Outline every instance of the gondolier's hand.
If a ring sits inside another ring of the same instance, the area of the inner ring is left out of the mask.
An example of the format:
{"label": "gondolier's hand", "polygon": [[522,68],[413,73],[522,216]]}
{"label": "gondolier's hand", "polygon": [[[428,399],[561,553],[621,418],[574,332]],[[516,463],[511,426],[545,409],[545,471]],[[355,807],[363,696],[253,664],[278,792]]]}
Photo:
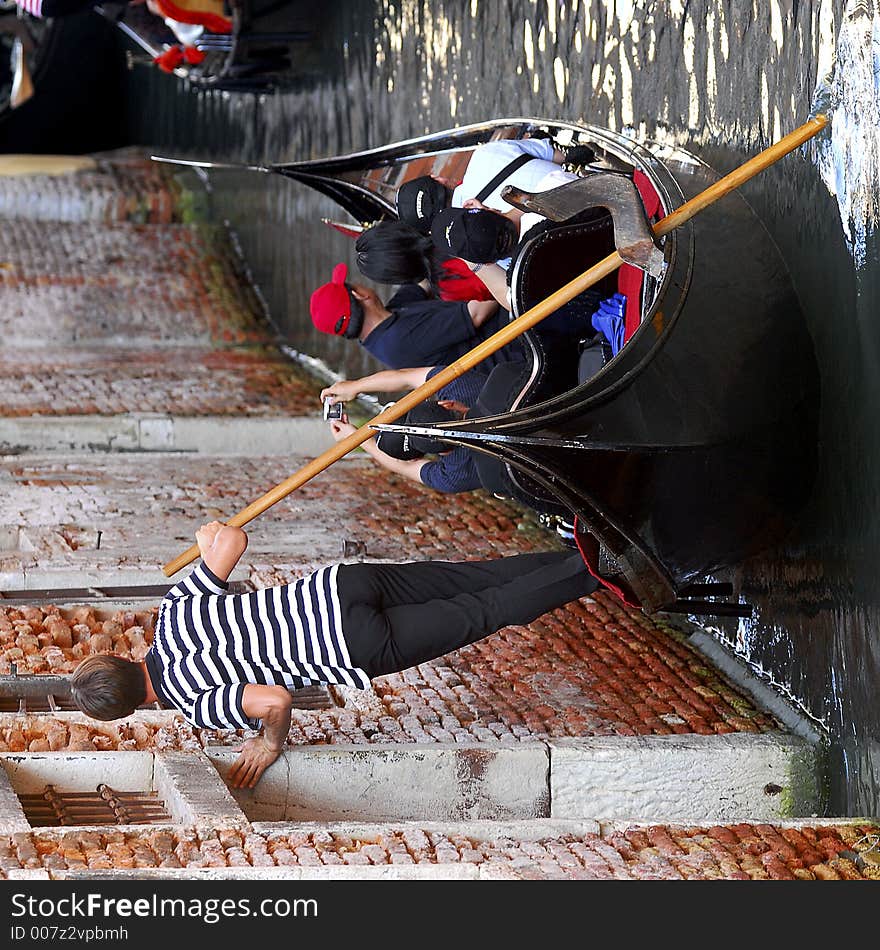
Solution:
{"label": "gondolier's hand", "polygon": [[249,538],[243,528],[226,525],[218,521],[213,521],[198,528],[195,537],[203,562],[219,580],[226,581],[247,547]]}
{"label": "gondolier's hand", "polygon": [[262,721],[262,734],[245,741],[239,750],[240,754],[229,773],[234,787],[254,787],[264,772],[278,757],[286,744],[290,726],[292,701],[289,691],[284,687],[248,683],[244,687],[241,698],[241,709],[248,718]]}
{"label": "gondolier's hand", "polygon": [[228,775],[234,788],[255,787],[263,773],[278,757],[281,752],[281,747],[275,748],[268,743],[264,736],[257,736],[245,741],[241,748],[239,756]]}
{"label": "gondolier's hand", "polygon": [[360,380],[341,380],[320,391],[320,398],[322,402],[326,399],[332,399],[332,404],[340,402],[348,402],[354,400],[361,390],[358,388],[360,384]]}
{"label": "gondolier's hand", "polygon": [[201,556],[204,558],[206,551],[210,550],[214,543],[220,530],[224,527],[223,523],[215,520],[201,526],[196,532],[195,536]]}

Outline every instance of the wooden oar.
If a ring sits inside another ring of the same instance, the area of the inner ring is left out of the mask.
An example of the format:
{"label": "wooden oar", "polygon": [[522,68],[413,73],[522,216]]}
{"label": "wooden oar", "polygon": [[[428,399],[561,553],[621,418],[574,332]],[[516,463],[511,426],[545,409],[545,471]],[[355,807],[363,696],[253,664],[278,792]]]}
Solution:
{"label": "wooden oar", "polygon": [[[570,300],[617,269],[624,262],[615,251],[514,320],[493,335],[374,417],[354,433],[342,440],[231,518],[226,524],[242,527],[374,435],[371,427],[394,421],[529,329]],[[782,139],[736,169],[659,221],[653,228],[655,236],[661,236],[682,225],[700,211],[794,150],[826,126],[827,117],[818,115]],[[194,545],[162,568],[167,577],[172,575],[194,560],[199,554],[198,545]]]}

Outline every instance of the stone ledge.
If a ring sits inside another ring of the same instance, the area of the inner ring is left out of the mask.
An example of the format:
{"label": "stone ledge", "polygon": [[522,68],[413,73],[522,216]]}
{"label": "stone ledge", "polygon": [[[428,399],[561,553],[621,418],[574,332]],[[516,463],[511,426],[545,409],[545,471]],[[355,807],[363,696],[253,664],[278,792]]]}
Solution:
{"label": "stone ledge", "polygon": [[679,735],[664,737],[607,737],[550,741],[551,817],[560,818],[590,817],[599,820],[636,820],[665,823],[710,821],[721,823],[744,820],[767,821],[819,814],[823,810],[819,777],[823,748],[784,733],[710,736]]}
{"label": "stone ledge", "polygon": [[[299,747],[286,752],[268,769],[255,789],[232,789],[232,794],[251,821],[282,820],[418,820],[429,816],[442,820],[512,819],[548,816],[548,758],[545,744],[505,745],[418,745],[379,746],[341,745]],[[212,746],[205,751],[224,779],[238,754],[224,747]]]}
{"label": "stone ledge", "polygon": [[213,455],[251,455],[317,456],[334,444],[327,425],[316,411],[315,417],[252,417],[149,415],[143,414],[79,416],[39,416],[4,419],[0,454],[76,452],[186,452]]}
{"label": "stone ledge", "polygon": [[23,831],[29,831],[31,827],[27,819],[6,768],[0,768],[0,834],[12,834]]}
{"label": "stone ledge", "polygon": [[175,823],[202,829],[220,826],[225,827],[247,827],[250,822],[238,806],[208,758],[202,752],[160,752],[155,755],[154,772],[154,786]]}

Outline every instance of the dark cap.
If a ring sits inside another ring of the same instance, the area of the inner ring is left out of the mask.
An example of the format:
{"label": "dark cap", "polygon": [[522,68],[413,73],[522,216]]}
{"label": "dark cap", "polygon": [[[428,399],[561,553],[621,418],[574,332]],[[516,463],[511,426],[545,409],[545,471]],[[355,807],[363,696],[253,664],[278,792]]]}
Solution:
{"label": "dark cap", "polygon": [[[401,460],[408,460],[420,458],[426,454],[437,454],[448,450],[452,447],[439,440],[423,436],[417,436],[396,431],[380,431],[376,437],[376,445],[388,455]],[[445,423],[459,419],[455,413],[440,406],[435,402],[426,402],[414,408],[399,420],[400,424],[415,426],[421,426]]]}
{"label": "dark cap", "polygon": [[447,208],[436,216],[431,228],[431,238],[441,251],[470,262],[481,263],[490,263],[510,256],[518,241],[518,229],[513,223],[502,215],[493,211],[473,208]]}
{"label": "dark cap", "polygon": [[422,233],[427,234],[434,218],[438,212],[450,205],[452,190],[429,176],[423,176],[404,183],[397,191],[397,209],[399,220]]}

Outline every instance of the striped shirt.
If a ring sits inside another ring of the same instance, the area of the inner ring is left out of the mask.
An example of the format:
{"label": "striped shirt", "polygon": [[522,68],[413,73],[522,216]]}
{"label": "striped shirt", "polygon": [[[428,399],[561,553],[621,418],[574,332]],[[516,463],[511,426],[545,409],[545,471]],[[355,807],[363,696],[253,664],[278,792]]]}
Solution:
{"label": "striped shirt", "polygon": [[222,729],[259,728],[260,722],[247,717],[241,705],[245,684],[278,685],[294,689],[321,682],[367,688],[370,682],[366,672],[352,664],[342,631],[342,617],[337,588],[338,565],[322,568],[292,583],[238,595],[227,594],[228,584],[215,576],[202,562],[184,579],[168,592],[160,603],[153,643],[145,658],[153,687],[162,704],[177,707],[195,726]]}

